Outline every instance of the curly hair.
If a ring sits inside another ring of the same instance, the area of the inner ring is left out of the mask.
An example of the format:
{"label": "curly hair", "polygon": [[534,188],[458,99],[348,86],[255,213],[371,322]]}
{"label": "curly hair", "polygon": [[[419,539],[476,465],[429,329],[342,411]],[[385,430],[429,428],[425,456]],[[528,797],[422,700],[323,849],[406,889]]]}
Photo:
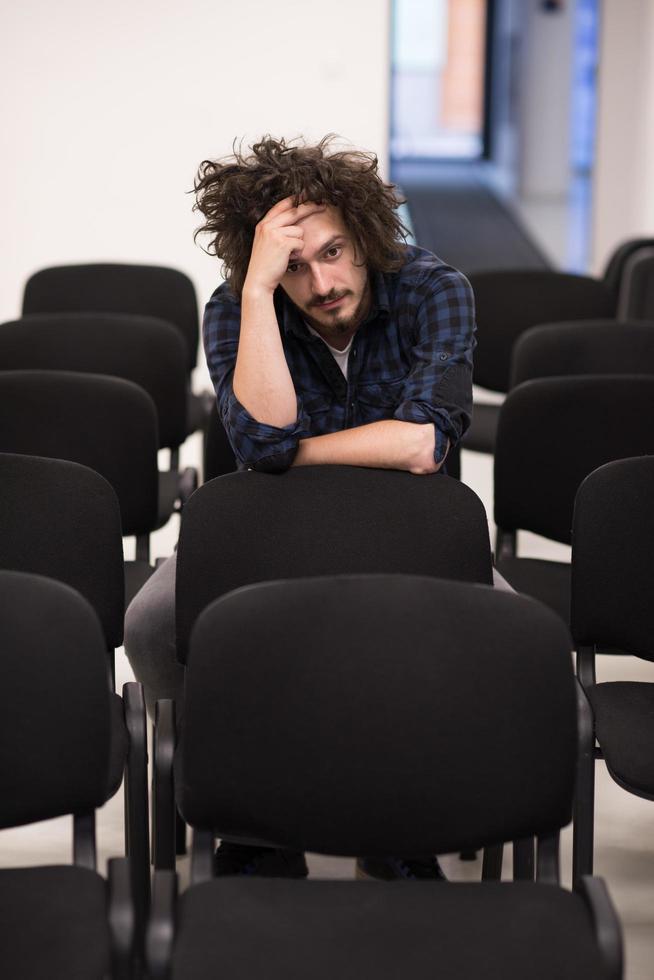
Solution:
{"label": "curly hair", "polygon": [[388,272],[399,270],[404,260],[407,231],[396,210],[404,200],[396,195],[394,185],[384,183],[378,174],[378,163],[376,155],[359,151],[331,151],[335,134],[329,134],[314,147],[265,136],[251,147],[251,154],[246,155],[234,145],[234,156],[216,161],[205,160],[201,163],[194,184],[196,200],[193,210],[201,212],[206,221],[195,233],[195,240],[203,232],[212,236],[206,251],[223,260],[225,276],[236,295],[241,295],[248,267],[256,224],[280,199],[293,196],[295,205],[306,201],[337,206],[352,237],[357,259],[371,271]]}

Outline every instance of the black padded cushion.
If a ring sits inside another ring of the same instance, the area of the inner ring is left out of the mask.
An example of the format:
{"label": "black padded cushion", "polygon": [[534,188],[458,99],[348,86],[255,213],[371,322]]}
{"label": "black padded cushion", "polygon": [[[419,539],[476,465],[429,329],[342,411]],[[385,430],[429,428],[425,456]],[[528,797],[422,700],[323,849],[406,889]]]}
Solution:
{"label": "black padded cushion", "polygon": [[178,447],[186,439],[186,348],[180,334],[170,323],[152,318],[124,315],[52,314],[31,316],[0,326],[0,362],[3,370],[34,369],[76,371],[114,376],[133,382],[147,391],[155,405],[158,415],[160,447]]}
{"label": "black padded cushion", "polygon": [[629,291],[626,309],[626,315],[635,319],[645,319],[651,322],[654,318],[654,257],[650,248],[644,256],[634,261],[629,273]]}
{"label": "black padded cushion", "polygon": [[446,977],[482,978],[486,980],[550,980],[609,979],[594,940],[589,916],[580,897],[553,886],[520,883],[449,884],[443,887],[426,882],[398,882],[391,885],[379,882],[255,880],[231,878],[190,888],[181,898],[180,926],[173,954],[172,980],[205,980],[221,976],[236,980],[246,980],[258,976],[286,980],[309,976],[314,980],[360,980],[369,976],[387,980]]}
{"label": "black padded cushion", "polygon": [[496,565],[499,572],[517,592],[534,597],[544,603],[556,612],[567,625],[570,621],[570,588],[571,566],[565,563],[536,559],[514,557],[497,560]]}
{"label": "black padded cushion", "polygon": [[475,297],[478,345],[475,354],[474,379],[476,384],[495,391],[507,391],[509,387],[512,346],[523,331],[538,324],[572,320],[614,317],[617,298],[604,282],[588,277],[544,270],[499,270],[495,271],[471,273],[469,277]]}
{"label": "black padded cushion", "polygon": [[608,682],[589,687],[587,693],[592,705],[595,719],[595,732],[610,773],[623,787],[647,798],[654,799],[654,705],[654,684],[639,682]]}
{"label": "black padded cushion", "polygon": [[641,250],[654,247],[654,238],[638,238],[636,239],[629,239],[616,248],[609,258],[603,274],[603,280],[617,298],[619,293],[621,282],[627,263]]}
{"label": "black padded cushion", "polygon": [[512,388],[525,381],[541,377],[593,374],[654,374],[654,323],[641,321],[592,320],[541,325],[528,330],[517,340],[513,351],[511,381]]}
{"label": "black padded cushion", "polygon": [[158,436],[156,410],[151,398],[143,389],[128,381],[103,375],[53,371],[2,371],[0,375],[0,451],[71,460],[90,467],[103,475],[115,490],[120,504],[123,535],[147,534],[156,527],[158,510],[157,467]]}
{"label": "black padded cushion", "polygon": [[614,459],[654,453],[654,377],[601,375],[546,378],[526,382],[509,392],[500,412],[495,455],[495,522],[505,530],[524,529],[567,544],[571,543],[572,516],[575,494],[582,481],[592,470]]}
{"label": "black padded cushion", "polygon": [[0,688],[0,784],[4,788],[0,801],[0,827],[16,826],[73,812],[86,812],[102,805],[106,798],[110,732],[110,702],[105,645],[99,621],[87,601],[65,584],[38,576],[1,570],[0,575],[0,643],[3,659],[3,679]]}
{"label": "black padded cushion", "polygon": [[494,450],[500,406],[491,404],[475,402],[473,406],[472,420],[469,428],[462,441],[462,448],[474,451],[493,454]]}
{"label": "black padded cushion", "polygon": [[68,265],[43,269],[32,275],[26,283],[22,310],[23,314],[78,312],[107,313],[123,313],[155,317],[172,323],[181,333],[185,341],[188,373],[192,370],[196,363],[199,334],[197,300],[192,282],[185,274],[172,268],[131,264],[103,264]]}
{"label": "black padded cushion", "polygon": [[277,475],[246,471],[227,475],[203,485],[189,500],[182,515],[177,559],[176,618],[178,660],[185,661],[190,631],[199,613],[215,598],[239,586],[272,579],[347,573],[395,572],[432,575],[491,584],[492,570],[487,520],[483,505],[474,492],[460,482],[439,474],[417,477],[409,473],[342,466],[297,467]]}
{"label": "black padded cushion", "polygon": [[110,939],[107,921],[106,883],[99,875],[86,869],[71,867],[42,867],[0,870],[0,974],[8,980],[39,980],[60,978],[68,980],[105,980],[110,970]]}
{"label": "black padded cushion", "polygon": [[571,622],[573,634],[578,644],[614,647],[649,660],[654,660],[654,631],[652,627],[652,583],[654,579],[654,456],[645,456],[612,462],[591,473],[580,486],[575,503],[573,533],[572,605]]}
{"label": "black padded cushion", "polygon": [[185,688],[185,720],[179,746],[184,765],[179,808],[192,826],[213,827],[225,838],[257,838],[300,849],[327,853],[372,855],[438,853],[557,829],[569,821],[575,762],[576,712],[570,636],[558,617],[537,602],[489,587],[413,576],[379,575],[319,578],[260,584],[225,595],[202,614],[193,632]]}
{"label": "black padded cushion", "polygon": [[65,583],[80,592],[89,602],[98,616],[104,631],[107,649],[114,649],[122,645],[124,612],[123,565],[120,511],[114,490],[100,474],[84,466],[64,460],[0,453],[0,567],[47,576]]}

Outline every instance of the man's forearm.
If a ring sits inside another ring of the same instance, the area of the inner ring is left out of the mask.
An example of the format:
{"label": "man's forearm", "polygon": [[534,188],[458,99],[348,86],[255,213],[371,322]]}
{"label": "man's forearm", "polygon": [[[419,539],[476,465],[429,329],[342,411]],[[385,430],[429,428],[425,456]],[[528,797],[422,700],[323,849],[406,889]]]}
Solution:
{"label": "man's forearm", "polygon": [[396,420],[384,420],[370,424],[301,440],[293,465],[330,464],[340,464],[405,470],[417,474],[436,473],[443,462],[434,463],[435,431],[433,424],[420,424]]}
{"label": "man's forearm", "polygon": [[232,388],[236,397],[253,418],[262,423],[282,428],[295,422],[297,415],[297,405],[295,388],[287,365],[274,308],[272,293],[265,290],[251,291],[243,290],[240,335]]}

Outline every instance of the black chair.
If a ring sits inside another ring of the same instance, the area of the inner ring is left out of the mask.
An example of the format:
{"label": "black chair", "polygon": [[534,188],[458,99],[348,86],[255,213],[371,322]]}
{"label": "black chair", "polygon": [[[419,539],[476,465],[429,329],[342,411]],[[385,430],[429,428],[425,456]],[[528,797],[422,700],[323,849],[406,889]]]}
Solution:
{"label": "black chair", "polygon": [[[511,356],[514,343],[526,329],[543,323],[615,317],[618,295],[602,280],[546,270],[500,270],[474,273],[469,276],[475,296],[478,345],[475,352],[474,383],[494,392],[505,393],[509,390]],[[475,402],[472,423],[463,440],[462,448],[489,453],[494,452],[500,406]]]}
{"label": "black chair", "polygon": [[635,254],[629,264],[626,274],[623,305],[624,309],[624,316],[640,319],[654,320],[654,240],[649,248],[644,248]]}
{"label": "black chair", "polygon": [[158,440],[156,410],[151,398],[143,389],[130,382],[113,377],[72,372],[44,371],[0,371],[0,451],[72,460],[94,469],[106,478],[115,491],[119,501],[123,535],[136,537],[136,562],[126,563],[127,601],[154,570],[149,563],[149,535],[168,519],[160,510],[157,459]]}
{"label": "black chair", "polygon": [[[272,579],[346,573],[401,572],[488,583],[493,581],[487,518],[481,501],[467,486],[442,475],[416,477],[408,473],[341,466],[296,467],[279,476],[244,470],[205,483],[192,497],[182,515],[177,554],[176,603],[177,658],[185,665],[191,629],[202,610],[214,599],[241,586]],[[169,759],[168,780],[161,779],[153,794],[153,843],[155,867],[173,868],[175,854],[172,797],[172,772]],[[180,847],[181,827],[176,828]]]}
{"label": "black chair", "polygon": [[636,320],[620,321],[609,319],[545,324],[526,330],[516,342],[513,350],[511,366],[511,389],[528,380],[547,377],[602,374],[654,375],[654,322]]}
{"label": "black chair", "polygon": [[128,860],[110,859],[108,882],[96,872],[95,811],[105,800],[112,736],[110,695],[107,688],[104,638],[97,618],[88,603],[77,593],[61,583],[38,576],[0,570],[0,643],[3,659],[0,693],[0,776],[3,788],[0,810],[1,828],[17,827],[71,813],[73,817],[73,865],[0,869],[0,974],[8,980],[41,980],[46,977],[127,980],[131,973],[134,915],[131,899]]}
{"label": "black chair", "polygon": [[572,598],[571,625],[577,648],[577,672],[592,707],[594,722],[586,731],[586,748],[581,769],[575,808],[573,860],[575,878],[593,871],[594,778],[595,758],[604,758],[609,774],[622,788],[645,799],[654,800],[654,683],[620,681],[596,683],[595,653],[609,648],[654,662],[654,631],[652,627],[651,587],[654,577],[654,455],[616,461],[598,468],[582,482],[575,500],[572,545]]}
{"label": "black chair", "polygon": [[[170,449],[172,459],[178,459],[180,446],[186,438],[186,348],[179,332],[169,323],[146,317],[115,314],[107,315],[79,313],[35,315],[0,325],[0,365],[2,370],[30,369],[75,371],[119,377],[138,385],[150,395],[157,411],[159,447]],[[160,512],[172,514],[178,500],[180,508],[197,485],[197,474],[188,467],[181,475],[175,466],[159,474]]]}
{"label": "black chair", "polygon": [[205,434],[203,464],[203,474],[205,482],[215,478],[237,470],[237,462],[226,432],[218,413],[216,400],[213,405],[207,423]]}
{"label": "black chair", "polygon": [[187,435],[204,426],[213,396],[206,393],[195,395],[190,390],[190,376],[197,362],[199,319],[195,290],[190,278],[180,271],[172,268],[137,264],[104,263],[58,266],[39,270],[30,277],[25,285],[22,314],[61,313],[123,313],[152,317],[170,322],[183,337],[186,349],[186,365],[188,382]]}
{"label": "black chair", "polygon": [[516,553],[517,530],[527,530],[557,542],[570,545],[575,494],[584,478],[597,467],[614,459],[654,453],[654,376],[598,375],[543,378],[526,382],[509,392],[500,412],[495,457],[495,521],[497,525],[496,568],[516,590],[543,600],[570,623],[570,564],[522,557]]}
{"label": "black chair", "polygon": [[105,657],[105,679],[111,674],[110,719],[111,732],[109,765],[102,803],[111,798],[119,789],[124,775],[126,852],[130,857],[139,940],[150,901],[149,827],[146,720],[143,686],[132,681],[123,685],[122,698],[114,693],[114,650],[123,644],[124,580],[120,514],[115,492],[103,477],[91,469],[69,461],[0,453],[0,568],[49,577],[75,590],[91,605],[103,630]]}
{"label": "black chair", "polygon": [[654,238],[637,238],[626,240],[614,249],[607,262],[602,276],[603,280],[617,298],[618,303],[617,307],[619,318],[628,318],[632,315],[628,311],[628,296],[630,289],[630,271],[633,263],[637,261],[654,248]]}
{"label": "black chair", "polygon": [[185,663],[191,629],[200,612],[217,597],[240,586],[273,579],[347,573],[391,572],[429,575],[492,584],[492,568],[487,519],[483,504],[470,488],[442,475],[417,477],[406,472],[343,466],[308,466],[273,475],[246,470],[224,476],[205,484],[193,495],[182,516],[177,556],[176,605],[177,652],[180,663]]}
{"label": "black chair", "polygon": [[[574,895],[558,886],[558,835],[571,816],[577,745],[576,692],[570,657],[570,637],[561,621],[539,603],[482,586],[415,576],[374,575],[321,578],[266,583],[232,592],[205,609],[193,631],[185,691],[185,720],[177,750],[179,808],[194,829],[190,887],[177,902],[174,872],[156,872],[147,948],[152,978],[266,977],[427,977],[618,978],[622,975],[620,930],[603,882],[584,877]],[[538,882],[453,883],[213,878],[213,833],[330,854],[445,853],[533,834],[538,835]]]}

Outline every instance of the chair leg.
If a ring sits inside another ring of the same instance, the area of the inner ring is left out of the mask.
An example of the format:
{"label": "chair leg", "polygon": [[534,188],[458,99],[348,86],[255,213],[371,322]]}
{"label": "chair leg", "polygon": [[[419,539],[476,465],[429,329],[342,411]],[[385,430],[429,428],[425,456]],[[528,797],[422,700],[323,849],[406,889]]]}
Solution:
{"label": "chair leg", "polygon": [[595,755],[594,722],[591,709],[582,687],[578,684],[578,755],[573,820],[573,887],[578,888],[582,875],[593,875]]}
{"label": "chair leg", "polygon": [[177,809],[176,811],[175,834],[175,852],[177,856],[182,856],[186,855],[187,851],[186,823]]}
{"label": "chair leg", "polygon": [[534,847],[534,837],[529,837],[513,841],[513,879],[533,881],[535,872]]}
{"label": "chair leg", "polygon": [[504,846],[501,844],[485,847],[483,852],[482,873],[482,881],[500,880],[502,871],[503,855]]}
{"label": "chair leg", "polygon": [[173,763],[175,740],[174,700],[161,700],[156,703],[153,746],[152,827],[153,861],[155,870],[175,870],[176,835],[176,809],[174,791]]}
{"label": "chair leg", "polygon": [[134,681],[123,685],[123,699],[126,725],[129,736],[129,750],[125,774],[126,826],[126,848],[130,864],[135,909],[136,943],[137,956],[143,952],[144,933],[150,905],[149,820],[147,761],[146,712],[142,686]]}

